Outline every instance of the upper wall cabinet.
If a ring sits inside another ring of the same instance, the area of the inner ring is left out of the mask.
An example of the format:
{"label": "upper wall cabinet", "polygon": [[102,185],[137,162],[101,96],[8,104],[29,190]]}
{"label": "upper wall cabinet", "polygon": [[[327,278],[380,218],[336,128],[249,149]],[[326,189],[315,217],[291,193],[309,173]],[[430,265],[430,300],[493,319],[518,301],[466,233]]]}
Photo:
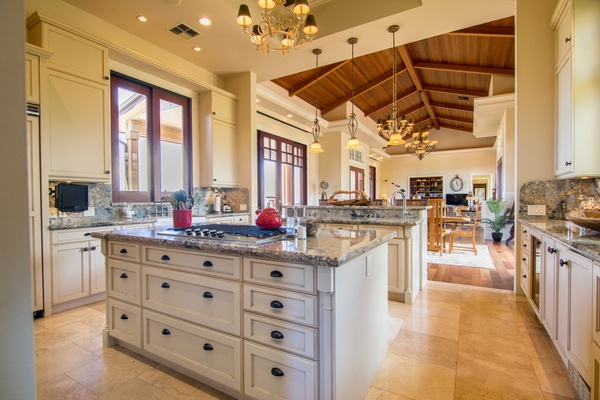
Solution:
{"label": "upper wall cabinet", "polygon": [[597,154],[597,150],[600,146],[600,136],[596,131],[600,123],[600,50],[597,42],[597,33],[600,26],[600,3],[596,0],[559,0],[550,24],[555,32],[555,175],[560,179],[596,176],[600,176],[600,158]]}
{"label": "upper wall cabinet", "polygon": [[45,16],[36,13],[30,17],[27,24],[29,41],[49,51],[53,54],[47,63],[47,73],[41,77],[47,87],[47,104],[41,104],[44,111],[42,115],[42,169],[49,180],[67,180],[93,182],[110,182],[110,92],[108,62],[108,49],[77,32]]}

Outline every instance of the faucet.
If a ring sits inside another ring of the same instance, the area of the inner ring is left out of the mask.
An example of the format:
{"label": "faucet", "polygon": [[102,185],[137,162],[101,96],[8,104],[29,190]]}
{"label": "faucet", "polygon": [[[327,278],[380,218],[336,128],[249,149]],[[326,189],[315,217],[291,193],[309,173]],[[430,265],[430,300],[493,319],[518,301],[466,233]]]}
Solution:
{"label": "faucet", "polygon": [[392,195],[391,198],[391,202],[392,206],[396,206],[395,198],[398,193],[401,197],[402,196],[403,203],[402,208],[403,213],[403,217],[405,217],[407,213],[407,209],[406,194],[404,189],[400,188],[400,189],[395,191]]}

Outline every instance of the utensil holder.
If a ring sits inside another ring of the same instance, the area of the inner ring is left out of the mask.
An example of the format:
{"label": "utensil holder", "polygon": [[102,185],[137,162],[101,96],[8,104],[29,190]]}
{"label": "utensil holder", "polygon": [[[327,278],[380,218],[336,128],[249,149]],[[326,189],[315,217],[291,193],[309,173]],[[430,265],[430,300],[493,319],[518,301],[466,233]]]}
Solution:
{"label": "utensil holder", "polygon": [[173,209],[173,228],[186,228],[192,226],[192,209],[187,209],[181,210]]}

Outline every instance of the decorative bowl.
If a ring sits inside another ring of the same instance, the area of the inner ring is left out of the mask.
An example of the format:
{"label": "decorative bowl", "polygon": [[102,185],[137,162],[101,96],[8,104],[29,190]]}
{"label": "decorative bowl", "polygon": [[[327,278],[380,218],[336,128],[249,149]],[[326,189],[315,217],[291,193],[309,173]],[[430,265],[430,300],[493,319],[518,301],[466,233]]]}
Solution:
{"label": "decorative bowl", "polygon": [[589,218],[581,211],[572,211],[566,214],[566,219],[581,227],[589,229],[600,232],[600,218]]}

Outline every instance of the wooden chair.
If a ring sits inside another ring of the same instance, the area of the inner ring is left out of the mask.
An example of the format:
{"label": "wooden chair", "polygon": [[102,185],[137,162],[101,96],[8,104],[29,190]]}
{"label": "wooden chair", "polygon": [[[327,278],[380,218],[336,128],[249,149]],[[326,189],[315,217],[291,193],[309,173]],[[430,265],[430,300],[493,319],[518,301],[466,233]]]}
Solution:
{"label": "wooden chair", "polygon": [[427,199],[408,199],[406,200],[407,206],[427,206],[429,201],[429,199],[425,198]]}
{"label": "wooden chair", "polygon": [[[474,251],[475,255],[477,255],[477,250],[475,240],[475,230],[476,228],[479,211],[476,207],[476,210],[471,227],[457,228],[449,233],[449,253],[451,253],[454,248],[467,250]],[[454,237],[471,237],[472,247],[467,245],[454,245]]]}
{"label": "wooden chair", "polygon": [[441,256],[445,248],[445,237],[447,233],[443,218],[446,214],[446,205],[444,199],[429,199],[429,204],[432,208],[428,210],[428,251],[439,251]]}

